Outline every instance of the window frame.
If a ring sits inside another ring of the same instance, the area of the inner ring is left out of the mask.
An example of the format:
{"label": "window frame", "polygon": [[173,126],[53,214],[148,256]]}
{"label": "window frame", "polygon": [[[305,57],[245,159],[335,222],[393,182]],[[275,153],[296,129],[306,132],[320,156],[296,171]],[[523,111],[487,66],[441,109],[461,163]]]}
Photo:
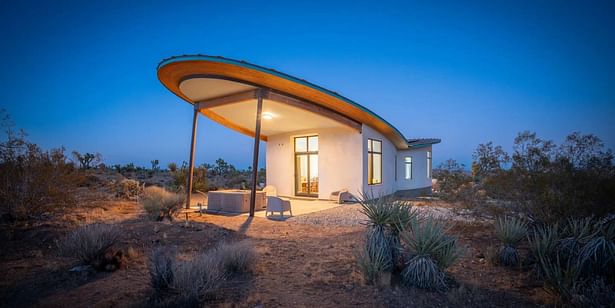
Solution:
{"label": "window frame", "polygon": [[[408,156],[404,157],[404,173],[405,171],[404,178],[406,180],[412,180],[413,178],[413,161],[412,156]],[[409,166],[409,174],[409,178],[408,175],[408,164]]]}
{"label": "window frame", "polygon": [[[383,159],[382,146],[382,140],[373,139],[368,137],[367,151],[368,155],[367,165],[368,171],[368,185],[383,185],[383,176],[382,163]],[[380,159],[380,166],[379,170],[380,180],[379,182],[374,182],[374,159],[373,161],[374,154],[379,155]],[[380,151],[374,151],[373,143],[377,141],[380,145]],[[371,171],[371,178],[370,175],[370,169]]]}
{"label": "window frame", "polygon": [[[310,179],[311,175],[310,172],[311,168],[310,163],[310,158],[312,155],[319,156],[320,142],[318,134],[308,135],[295,136],[293,137],[294,167],[295,171],[294,180],[294,196],[318,197],[319,192],[315,193],[311,193],[311,183]],[[307,159],[307,174],[308,174],[307,187],[308,193],[298,193],[298,187],[297,176],[299,172],[297,162],[297,157],[301,155],[306,155]],[[297,139],[306,139],[306,151],[297,151]],[[318,149],[315,151],[311,150],[309,146],[309,139],[316,136],[318,144]]]}

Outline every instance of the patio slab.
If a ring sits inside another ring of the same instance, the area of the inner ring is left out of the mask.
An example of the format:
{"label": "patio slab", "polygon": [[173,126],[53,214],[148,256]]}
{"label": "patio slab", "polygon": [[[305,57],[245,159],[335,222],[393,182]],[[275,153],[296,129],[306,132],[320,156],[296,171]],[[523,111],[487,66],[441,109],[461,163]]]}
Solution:
{"label": "patio slab", "polygon": [[[294,217],[330,209],[342,206],[342,205],[329,200],[310,199],[302,198],[284,197],[282,196],[283,199],[290,200],[292,211]],[[191,206],[195,211],[199,210],[198,204],[201,203],[203,206],[203,210],[207,210],[207,198],[200,194],[193,194],[192,198]],[[248,216],[248,213],[226,213],[220,212],[214,213],[208,212],[211,214],[216,214],[234,216]],[[255,213],[255,217],[265,217],[265,210],[257,210]],[[285,219],[289,218],[290,212],[284,212]],[[280,218],[279,213],[275,213],[271,218]]]}

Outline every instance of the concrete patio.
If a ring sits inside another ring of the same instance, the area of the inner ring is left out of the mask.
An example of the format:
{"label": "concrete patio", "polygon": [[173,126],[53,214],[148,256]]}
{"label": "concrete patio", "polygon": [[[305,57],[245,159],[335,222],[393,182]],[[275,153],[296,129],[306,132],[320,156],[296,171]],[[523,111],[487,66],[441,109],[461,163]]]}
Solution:
{"label": "concrete patio", "polygon": [[[342,206],[342,205],[329,200],[314,199],[306,198],[282,197],[282,198],[290,201],[293,215],[294,217],[312,213],[330,209]],[[199,204],[201,204],[203,212],[205,213],[217,215],[240,216],[248,216],[248,213],[227,213],[221,212],[217,213],[207,212],[207,197],[201,194],[192,194],[191,199],[191,208],[198,212],[199,208]],[[257,210],[255,213],[255,217],[265,218],[265,210]],[[274,215],[268,217],[274,218],[281,218],[278,213],[274,213]],[[285,219],[290,217],[289,211],[284,213]]]}

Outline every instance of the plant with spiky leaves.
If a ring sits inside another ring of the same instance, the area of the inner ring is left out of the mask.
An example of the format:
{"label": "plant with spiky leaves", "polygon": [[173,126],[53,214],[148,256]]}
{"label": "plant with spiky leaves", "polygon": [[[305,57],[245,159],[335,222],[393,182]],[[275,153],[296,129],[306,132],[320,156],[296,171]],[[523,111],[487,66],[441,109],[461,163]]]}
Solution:
{"label": "plant with spiky leaves", "polygon": [[414,286],[427,289],[446,289],[444,270],[453,264],[461,256],[461,251],[458,246],[456,238],[447,234],[446,222],[430,217],[420,220],[416,219],[411,221],[409,225],[400,234],[401,241],[404,245],[408,259],[402,272],[402,280],[408,285]]}
{"label": "plant with spiky leaves", "polygon": [[505,266],[516,266],[519,262],[519,258],[517,250],[517,246],[522,239],[526,237],[527,233],[527,223],[519,218],[513,217],[501,217],[496,220],[495,228],[496,235],[503,245],[499,250],[498,255],[499,263]]}
{"label": "plant with spiky leaves", "polygon": [[[373,269],[373,271],[388,272],[392,271],[394,263],[393,254],[393,250],[390,229],[390,225],[393,220],[394,212],[393,199],[389,196],[383,196],[375,197],[371,194],[367,193],[362,193],[359,199],[361,207],[361,212],[366,215],[368,219],[366,223],[367,228],[365,239],[365,246],[363,250],[359,255],[359,263],[374,262],[368,267]],[[373,277],[378,276],[370,270],[363,273],[367,281],[373,281]],[[368,268],[365,266],[361,265],[362,270]]]}

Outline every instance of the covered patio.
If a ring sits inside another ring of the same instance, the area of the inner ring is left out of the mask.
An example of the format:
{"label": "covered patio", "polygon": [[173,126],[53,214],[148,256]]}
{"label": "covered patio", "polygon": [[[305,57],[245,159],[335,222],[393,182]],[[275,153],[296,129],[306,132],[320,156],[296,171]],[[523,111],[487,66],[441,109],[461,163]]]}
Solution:
{"label": "covered patio", "polygon": [[[333,201],[308,198],[285,198],[291,202],[293,217],[304,215],[317,212],[339,207],[347,206],[347,204],[339,204]],[[190,209],[196,212],[200,211],[207,212],[207,204],[208,204],[206,195],[195,193],[193,193],[191,199],[191,204]],[[258,217],[265,218],[266,214],[265,210],[255,210],[254,217]],[[233,216],[249,216],[249,213],[217,213],[219,214]],[[275,219],[280,218],[278,213],[274,213],[272,218]],[[290,217],[288,212],[285,212],[284,218]]]}

